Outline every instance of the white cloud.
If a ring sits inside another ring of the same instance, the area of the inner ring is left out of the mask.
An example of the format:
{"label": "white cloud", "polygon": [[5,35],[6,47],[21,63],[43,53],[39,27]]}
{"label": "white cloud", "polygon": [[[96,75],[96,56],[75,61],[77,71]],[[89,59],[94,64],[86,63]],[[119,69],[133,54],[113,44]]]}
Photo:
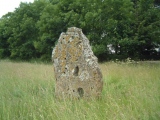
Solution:
{"label": "white cloud", "polygon": [[32,2],[35,0],[0,0],[0,17],[1,17],[9,12],[12,12],[16,9],[14,8],[18,8],[21,1],[22,2]]}

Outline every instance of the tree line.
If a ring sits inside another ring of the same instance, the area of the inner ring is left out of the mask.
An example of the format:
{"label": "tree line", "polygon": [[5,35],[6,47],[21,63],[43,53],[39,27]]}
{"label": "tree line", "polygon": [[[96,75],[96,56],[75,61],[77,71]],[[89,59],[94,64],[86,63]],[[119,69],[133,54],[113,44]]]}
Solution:
{"label": "tree line", "polygon": [[[158,53],[155,50],[155,48],[160,46],[160,4],[159,0],[92,0],[36,0],[32,3],[21,2],[18,8],[16,8],[14,12],[10,12],[0,18],[0,58],[5,58],[25,60],[35,59],[37,58],[43,60],[50,60],[52,50],[56,44],[58,39],[61,32],[65,32],[68,27],[72,27],[74,26],[82,29],[84,34],[89,38],[93,51],[98,58],[102,60],[111,59],[115,56],[124,59],[128,57],[135,59],[142,59],[146,56],[150,59],[152,55],[156,55],[159,59]],[[114,49],[115,53],[111,55],[109,50],[108,45],[112,45]]]}

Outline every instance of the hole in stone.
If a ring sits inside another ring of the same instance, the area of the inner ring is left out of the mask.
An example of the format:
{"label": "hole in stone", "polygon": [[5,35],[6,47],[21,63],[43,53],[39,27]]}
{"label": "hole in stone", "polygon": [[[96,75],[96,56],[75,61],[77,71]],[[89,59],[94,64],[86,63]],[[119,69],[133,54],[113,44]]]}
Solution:
{"label": "hole in stone", "polygon": [[80,97],[83,97],[84,93],[84,92],[83,88],[78,88],[78,93]]}
{"label": "hole in stone", "polygon": [[78,76],[79,71],[79,67],[77,65],[74,70],[74,71],[73,75],[76,76]]}
{"label": "hole in stone", "polygon": [[91,87],[91,90],[95,88],[93,87]]}
{"label": "hole in stone", "polygon": [[72,91],[75,92],[75,90]]}

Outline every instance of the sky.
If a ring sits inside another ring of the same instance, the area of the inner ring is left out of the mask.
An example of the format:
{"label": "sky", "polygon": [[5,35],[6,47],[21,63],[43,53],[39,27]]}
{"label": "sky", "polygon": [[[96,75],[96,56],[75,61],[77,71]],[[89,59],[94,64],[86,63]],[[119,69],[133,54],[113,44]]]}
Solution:
{"label": "sky", "polygon": [[35,0],[0,0],[0,18],[4,15],[8,13],[8,12],[12,12],[16,9],[14,8],[18,8],[20,3],[23,2],[32,2]]}

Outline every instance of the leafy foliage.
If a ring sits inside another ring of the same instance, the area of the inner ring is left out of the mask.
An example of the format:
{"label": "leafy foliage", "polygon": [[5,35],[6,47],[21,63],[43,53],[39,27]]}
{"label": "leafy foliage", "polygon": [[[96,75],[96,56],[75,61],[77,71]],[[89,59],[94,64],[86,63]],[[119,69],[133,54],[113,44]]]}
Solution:
{"label": "leafy foliage", "polygon": [[56,43],[61,32],[64,32],[69,27],[75,26],[83,29],[84,34],[86,34],[89,39],[94,52],[99,58],[104,59],[107,54],[109,54],[108,50],[107,45],[112,44],[115,50],[116,55],[124,56],[141,59],[143,55],[151,55],[155,47],[160,45],[160,10],[158,6],[160,2],[151,0],[145,1],[147,0],[101,0],[103,1],[95,0],[40,0],[36,0],[32,3],[21,3],[19,7],[15,9],[15,11],[7,14],[0,18],[0,58],[4,58],[6,57],[14,59],[25,59],[39,58],[45,60],[50,60],[51,52]]}

